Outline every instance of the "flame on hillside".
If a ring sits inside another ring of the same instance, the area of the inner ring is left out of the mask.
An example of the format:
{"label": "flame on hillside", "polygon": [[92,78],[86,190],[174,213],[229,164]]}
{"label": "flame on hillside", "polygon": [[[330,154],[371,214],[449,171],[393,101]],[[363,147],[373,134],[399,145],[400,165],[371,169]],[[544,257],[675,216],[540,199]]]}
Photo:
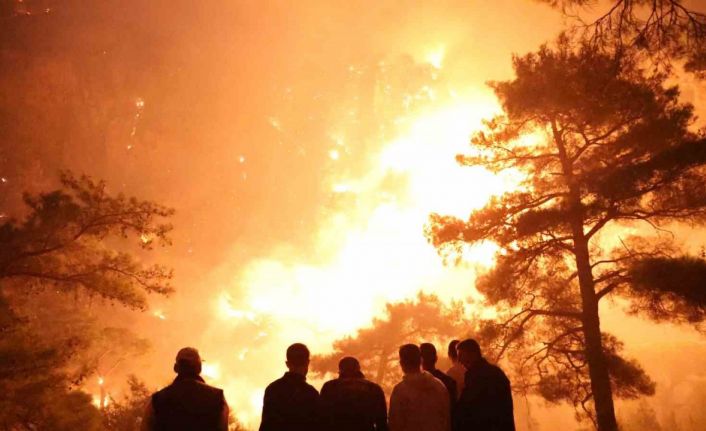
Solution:
{"label": "flame on hillside", "polygon": [[[468,151],[470,134],[481,125],[481,120],[497,112],[497,106],[486,98],[479,97],[456,101],[445,107],[428,110],[409,122],[405,131],[386,144],[375,157],[374,168],[363,177],[348,177],[334,172],[329,179],[331,192],[342,197],[343,203],[326,221],[318,231],[317,244],[325,258],[318,260],[299,255],[287,248],[273,251],[272,256],[251,262],[236,279],[226,282],[214,303],[218,318],[210,335],[216,340],[223,328],[244,334],[246,349],[212,346],[211,350],[221,361],[210,365],[221,372],[211,373],[210,381],[225,388],[230,403],[241,423],[255,425],[259,419],[263,388],[284,370],[284,350],[288,344],[298,341],[306,342],[315,353],[327,350],[333,340],[366,325],[383,310],[386,303],[413,297],[420,290],[438,294],[444,298],[464,299],[476,295],[471,286],[476,268],[491,266],[497,247],[490,243],[467,248],[459,267],[445,267],[434,249],[423,236],[423,228],[431,211],[465,217],[473,210],[482,207],[490,197],[517,185],[517,177],[495,175],[481,168],[461,168],[455,161],[455,155]],[[346,155],[343,144],[327,153],[333,164]],[[391,177],[404,179],[396,190],[389,190],[388,182]],[[429,59],[435,67],[440,67],[444,50]],[[271,376],[263,375],[263,370],[273,370]]]}

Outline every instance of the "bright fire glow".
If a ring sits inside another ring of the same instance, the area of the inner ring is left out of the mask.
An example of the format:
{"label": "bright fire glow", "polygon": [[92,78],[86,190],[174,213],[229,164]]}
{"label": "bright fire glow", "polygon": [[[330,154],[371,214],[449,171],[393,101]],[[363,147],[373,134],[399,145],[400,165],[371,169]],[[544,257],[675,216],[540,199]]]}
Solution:
{"label": "bright fire glow", "polygon": [[218,363],[204,362],[202,365],[202,375],[205,377],[215,381],[219,379],[221,375],[220,366]]}
{"label": "bright fire glow", "polygon": [[93,395],[92,398],[91,402],[96,408],[103,409],[107,407],[112,401],[111,397],[109,395],[105,395],[101,401],[101,395]]}
{"label": "bright fire glow", "polygon": [[[379,155],[377,170],[364,178],[353,179],[358,198],[364,201],[359,207],[338,215],[321,231],[322,247],[337,246],[337,252],[324,265],[300,264],[289,265],[277,260],[261,260],[250,266],[242,281],[249,289],[246,301],[240,308],[234,308],[227,294],[220,299],[220,314],[227,318],[255,320],[255,315],[273,315],[280,319],[304,322],[330,334],[346,334],[365,324],[385,302],[407,298],[425,286],[432,286],[454,271],[443,267],[435,251],[422,235],[423,227],[432,211],[465,217],[474,209],[482,206],[491,195],[499,193],[511,186],[509,177],[497,176],[481,168],[460,168],[453,156],[468,149],[468,139],[475,122],[494,108],[486,105],[459,104],[426,115],[413,122],[407,133],[390,143]],[[405,177],[406,190],[396,193],[394,201],[378,202],[381,183],[391,175]],[[466,258],[471,262],[490,265],[496,248],[490,243],[471,248]],[[346,183],[336,183],[331,189],[338,193],[350,192],[354,187]],[[452,297],[459,297],[459,292],[444,292]]]}
{"label": "bright fire glow", "polygon": [[437,69],[440,69],[442,66],[446,51],[445,46],[441,45],[433,49],[428,50],[424,57],[426,61]]}
{"label": "bright fire glow", "polygon": [[[480,125],[481,119],[491,116],[499,108],[481,95],[468,101],[425,112],[409,124],[404,132],[384,146],[374,159],[372,169],[362,177],[350,177],[336,172],[330,176],[330,191],[352,201],[332,214],[319,229],[317,244],[322,258],[315,260],[304,257],[293,260],[291,250],[273,251],[272,257],[252,261],[230,287],[225,287],[215,303],[220,322],[214,333],[230,328],[246,328],[251,337],[248,350],[229,351],[223,368],[203,369],[224,388],[233,405],[251,406],[253,410],[237,411],[238,419],[251,425],[257,422],[261,405],[261,390],[268,381],[243,379],[268,379],[267,375],[252,377],[246,371],[248,366],[273,371],[269,378],[276,378],[283,368],[282,354],[284,347],[294,341],[304,341],[316,353],[330,348],[331,341],[368,324],[371,318],[379,313],[387,302],[402,300],[413,296],[420,290],[439,294],[445,298],[462,299],[476,295],[470,287],[477,267],[491,266],[497,247],[493,244],[481,244],[467,249],[463,256],[465,264],[455,267],[446,267],[422,233],[430,213],[437,212],[466,218],[472,210],[482,207],[490,197],[516,185],[517,179],[510,176],[497,176],[481,168],[459,167],[454,156],[469,150],[469,137]],[[401,186],[392,189],[387,185],[392,177]],[[337,151],[328,155],[334,162],[339,155]]]}

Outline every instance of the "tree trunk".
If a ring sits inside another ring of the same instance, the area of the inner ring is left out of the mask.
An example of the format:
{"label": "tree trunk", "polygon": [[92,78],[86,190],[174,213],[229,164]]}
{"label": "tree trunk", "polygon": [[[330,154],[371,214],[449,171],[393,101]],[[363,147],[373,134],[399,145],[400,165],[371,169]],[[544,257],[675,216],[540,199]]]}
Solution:
{"label": "tree trunk", "polygon": [[588,366],[591,385],[591,389],[596,415],[596,424],[599,431],[618,431],[609,372],[602,345],[598,304],[599,299],[595,291],[595,284],[592,272],[588,247],[588,240],[584,232],[585,217],[581,200],[581,192],[575,181],[572,162],[567,153],[564,141],[555,118],[551,123],[553,135],[561,161],[564,178],[568,191],[569,216],[574,246],[573,249],[576,265],[582,303],[582,322],[585,346],[585,353]]}
{"label": "tree trunk", "polygon": [[590,266],[587,242],[583,234],[583,226],[574,244],[574,248],[582,302],[582,322],[585,341],[585,352],[588,365],[592,392],[596,414],[596,422],[599,431],[617,431],[617,427],[609,372],[603,349],[601,335],[598,304],[598,300],[594,288],[594,282]]}
{"label": "tree trunk", "polygon": [[387,367],[388,355],[387,350],[384,346],[380,355],[380,361],[378,365],[377,376],[376,375],[377,380],[376,381],[379,385],[383,386],[383,380],[385,376]]}

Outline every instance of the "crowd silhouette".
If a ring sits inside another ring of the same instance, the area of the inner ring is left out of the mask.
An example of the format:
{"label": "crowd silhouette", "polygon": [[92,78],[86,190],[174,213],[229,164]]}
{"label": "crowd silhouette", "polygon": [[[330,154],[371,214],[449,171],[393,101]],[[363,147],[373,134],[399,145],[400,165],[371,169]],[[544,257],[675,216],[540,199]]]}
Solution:
{"label": "crowd silhouette", "polygon": [[[485,359],[478,343],[473,338],[461,341],[455,340],[449,344],[448,354],[453,366],[445,373],[435,367],[438,359],[436,347],[430,343],[402,345],[399,349],[399,363],[404,375],[391,394],[388,407],[383,390],[378,384],[366,379],[356,358],[347,356],[340,360],[338,377],[325,383],[320,393],[305,380],[309,370],[310,352],[304,344],[294,343],[286,351],[286,373],[266,387],[264,396],[260,431],[515,431],[510,382],[502,370]],[[177,375],[173,383],[150,396],[142,422],[142,431],[224,431],[228,429],[229,408],[222,390],[206,384],[200,376],[202,362],[197,349],[186,347],[177,353],[174,369]]]}

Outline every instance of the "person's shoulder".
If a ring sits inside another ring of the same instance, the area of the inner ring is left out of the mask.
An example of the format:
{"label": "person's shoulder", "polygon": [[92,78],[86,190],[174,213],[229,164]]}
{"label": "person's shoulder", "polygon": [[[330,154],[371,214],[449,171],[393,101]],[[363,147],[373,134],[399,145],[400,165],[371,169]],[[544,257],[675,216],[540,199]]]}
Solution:
{"label": "person's shoulder", "polygon": [[486,368],[488,373],[499,379],[505,380],[509,380],[508,379],[504,371],[497,364],[493,364],[488,362]]}
{"label": "person's shoulder", "polygon": [[324,383],[322,387],[321,392],[322,394],[324,391],[335,390],[339,385],[339,379],[333,379]]}
{"label": "person's shoulder", "polygon": [[499,374],[504,374],[503,370],[498,365],[493,363],[487,362],[487,365],[490,370],[492,370],[492,372]]}
{"label": "person's shoulder", "polygon": [[270,392],[279,388],[285,385],[286,383],[284,379],[284,377],[280,377],[267,385],[265,390],[266,392]]}
{"label": "person's shoulder", "polygon": [[210,385],[204,382],[197,382],[198,386],[202,388],[205,392],[206,391],[216,394],[223,394],[223,389],[213,386]]}
{"label": "person's shoulder", "polygon": [[171,383],[154,392],[151,396],[152,399],[157,399],[161,397],[165,396],[175,390],[175,385],[176,381],[172,381]]}
{"label": "person's shoulder", "polygon": [[324,383],[321,388],[319,395],[322,400],[326,400],[336,398],[340,392],[340,385],[337,379],[333,379]]}
{"label": "person's shoulder", "polygon": [[433,375],[443,381],[449,379],[450,377],[448,374],[438,369],[435,369],[432,373]]}
{"label": "person's shoulder", "polygon": [[381,386],[376,383],[366,379],[360,379],[360,384],[362,384],[365,389],[370,393],[379,393],[384,395],[384,392]]}
{"label": "person's shoulder", "polygon": [[310,394],[314,394],[317,396],[319,395],[319,391],[312,385],[305,381],[301,383],[303,383],[303,387],[305,387],[307,392],[308,391]]}
{"label": "person's shoulder", "polygon": [[466,370],[462,365],[458,363],[454,363],[447,371],[446,373],[449,375],[460,374],[465,374]]}
{"label": "person's shoulder", "polygon": [[405,391],[405,386],[406,388],[407,384],[405,380],[401,380],[401,381],[394,385],[394,386],[391,393],[391,399],[393,396],[397,396]]}
{"label": "person's shoulder", "polygon": [[319,396],[319,392],[316,388],[311,385],[307,383],[306,385],[308,390],[310,394],[315,395],[318,397]]}
{"label": "person's shoulder", "polygon": [[169,385],[158,390],[151,394],[150,399],[151,400],[155,400],[160,398],[163,397],[167,390],[169,389],[170,385]]}
{"label": "person's shoulder", "polygon": [[362,382],[368,387],[375,390],[382,390],[382,387],[378,384],[370,380],[366,379],[362,379]]}
{"label": "person's shoulder", "polygon": [[445,384],[450,385],[455,387],[456,385],[456,381],[450,375],[443,373],[441,373],[439,377]]}
{"label": "person's shoulder", "polygon": [[428,371],[422,371],[421,376],[421,380],[426,388],[432,387],[433,389],[437,391],[441,388],[446,392],[446,388],[443,382],[436,376],[432,373]]}
{"label": "person's shoulder", "polygon": [[443,379],[437,376],[430,373],[429,374],[429,375],[432,379],[436,388],[438,392],[441,388],[445,392],[447,391],[446,386]]}

